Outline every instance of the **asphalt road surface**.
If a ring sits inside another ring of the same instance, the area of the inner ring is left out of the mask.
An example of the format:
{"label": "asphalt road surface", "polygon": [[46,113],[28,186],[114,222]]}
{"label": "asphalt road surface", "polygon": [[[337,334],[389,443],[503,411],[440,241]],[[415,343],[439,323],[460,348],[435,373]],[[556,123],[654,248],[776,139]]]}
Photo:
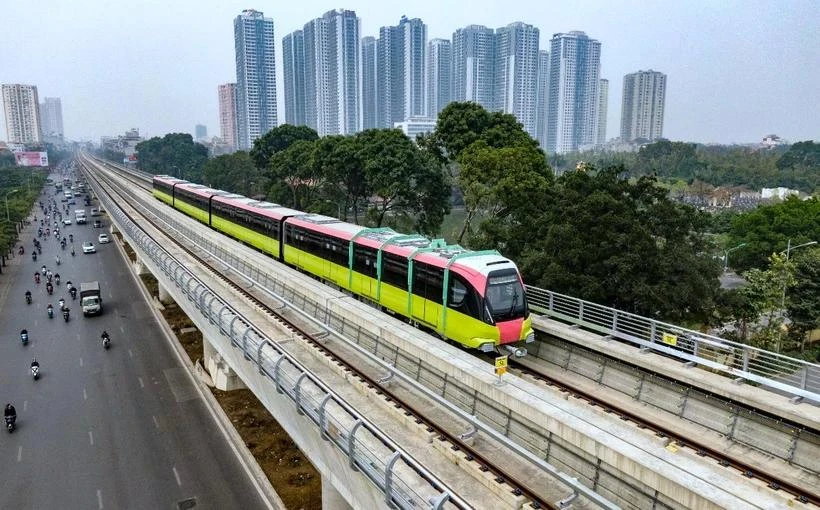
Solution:
{"label": "asphalt road surface", "polygon": [[[37,235],[34,225],[28,226],[21,237],[26,253],[11,259],[0,277],[0,403],[13,402],[18,412],[17,429],[13,434],[0,430],[0,509],[160,509],[164,508],[255,509],[267,506],[161,333],[114,244],[97,244],[97,234],[109,231],[89,225],[60,226],[64,235],[74,233],[75,256],[61,249],[53,237],[42,239],[43,253],[36,263],[31,261],[32,239]],[[65,287],[66,279],[79,287],[80,282],[98,280],[102,288],[103,315],[95,317],[83,317],[78,301],[72,301]],[[32,274],[44,264],[62,276],[53,296],[47,296],[44,279],[36,286]],[[56,308],[60,296],[66,299],[72,315],[66,324]],[[41,378],[35,382],[28,371],[33,357],[41,363]],[[83,254],[79,245],[89,239],[97,246],[97,254]],[[105,329],[112,337],[112,348],[104,351],[99,335]],[[29,330],[30,344],[22,346],[19,333],[22,328]],[[55,304],[55,318],[47,318],[46,304]],[[27,289],[33,293],[33,303],[27,306],[23,295]],[[63,260],[59,267],[54,264],[58,252]]]}

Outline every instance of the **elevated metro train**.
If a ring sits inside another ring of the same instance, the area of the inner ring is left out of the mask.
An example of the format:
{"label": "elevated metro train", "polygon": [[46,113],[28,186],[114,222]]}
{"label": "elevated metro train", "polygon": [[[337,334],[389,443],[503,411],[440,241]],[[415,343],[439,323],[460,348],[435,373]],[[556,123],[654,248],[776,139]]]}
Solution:
{"label": "elevated metro train", "polygon": [[278,260],[376,304],[381,308],[467,347],[487,352],[496,351],[517,356],[526,355],[524,344],[535,341],[522,280],[515,264],[495,251],[472,251],[418,235],[404,235],[387,228],[368,228],[323,215],[307,213],[268,202],[260,201],[167,176],[162,175],[153,177],[153,193],[155,197],[187,215]]}

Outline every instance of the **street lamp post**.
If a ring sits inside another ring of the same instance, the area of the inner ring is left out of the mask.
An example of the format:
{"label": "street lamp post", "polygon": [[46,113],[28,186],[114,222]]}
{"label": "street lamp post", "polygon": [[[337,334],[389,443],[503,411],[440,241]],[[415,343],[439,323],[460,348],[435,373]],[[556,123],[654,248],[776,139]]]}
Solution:
{"label": "street lamp post", "polygon": [[12,194],[13,194],[19,191],[16,189],[9,191],[5,196],[6,216],[7,216],[6,220],[10,222],[10,218],[8,204],[8,197]]}
{"label": "street lamp post", "polygon": [[341,203],[339,202],[335,202],[331,200],[325,198],[325,202],[337,205],[337,210],[338,208],[337,214],[337,218],[341,220],[342,219],[341,208]]}
{"label": "street lamp post", "polygon": [[725,250],[724,263],[724,273],[728,271],[728,263],[729,255],[731,252],[740,248],[747,245],[747,243],[742,243],[740,244],[727,250]]}
{"label": "street lamp post", "polygon": [[[790,256],[790,252],[798,248],[818,244],[818,241],[811,241],[795,246],[791,246],[791,239],[788,240],[787,249],[785,250],[786,256],[785,264],[787,264]],[[785,299],[787,288],[787,279],[784,273],[781,300],[781,314],[785,315]],[[782,335],[782,329],[778,336],[777,351],[779,354]],[[784,271],[788,269],[785,267]]]}

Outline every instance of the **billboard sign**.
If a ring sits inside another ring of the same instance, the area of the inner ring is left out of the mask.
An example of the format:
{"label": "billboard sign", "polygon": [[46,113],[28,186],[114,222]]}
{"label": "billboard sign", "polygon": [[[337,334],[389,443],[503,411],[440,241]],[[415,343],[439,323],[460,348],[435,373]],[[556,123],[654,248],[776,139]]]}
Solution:
{"label": "billboard sign", "polygon": [[14,154],[17,166],[34,167],[48,167],[48,156],[47,152],[16,152]]}

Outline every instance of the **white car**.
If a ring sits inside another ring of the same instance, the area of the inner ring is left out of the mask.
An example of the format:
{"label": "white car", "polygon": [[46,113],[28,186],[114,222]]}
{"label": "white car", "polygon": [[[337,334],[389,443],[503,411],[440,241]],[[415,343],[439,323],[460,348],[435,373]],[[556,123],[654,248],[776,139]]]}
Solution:
{"label": "white car", "polygon": [[63,225],[70,225],[72,224],[72,220],[69,218],[64,218],[62,221]]}
{"label": "white car", "polygon": [[92,242],[87,241],[82,243],[82,250],[84,254],[92,253],[96,253],[96,249]]}
{"label": "white car", "polygon": [[108,235],[104,233],[98,236],[98,242],[101,244],[105,244],[110,242],[110,239]]}

